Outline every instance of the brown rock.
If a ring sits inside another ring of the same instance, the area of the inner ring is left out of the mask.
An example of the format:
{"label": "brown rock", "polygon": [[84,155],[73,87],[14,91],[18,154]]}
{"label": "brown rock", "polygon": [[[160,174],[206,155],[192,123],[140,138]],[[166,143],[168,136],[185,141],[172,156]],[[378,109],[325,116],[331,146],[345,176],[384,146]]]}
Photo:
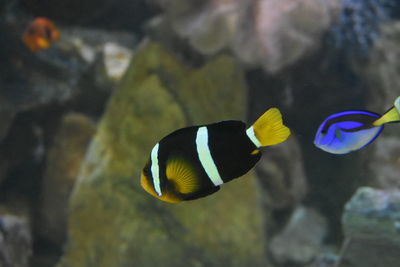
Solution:
{"label": "brown rock", "polygon": [[74,266],[142,266],[221,266],[225,264],[233,267],[246,266],[265,266],[265,246],[261,221],[261,210],[257,202],[255,186],[251,173],[226,185],[217,193],[206,198],[174,205],[162,202],[147,194],[139,185],[140,172],[148,158],[152,147],[161,137],[178,128],[192,124],[208,123],[223,119],[244,117],[246,87],[242,71],[235,60],[226,56],[218,57],[202,67],[193,69],[183,64],[161,46],[157,44],[150,44],[135,55],[125,76],[114,92],[84,161],[70,204],[69,223],[69,239],[65,254],[59,265],[65,267]]}
{"label": "brown rock", "polygon": [[51,241],[61,245],[65,240],[66,236],[67,210],[69,197],[76,180],[88,144],[95,132],[95,127],[92,121],[83,115],[77,114],[68,114],[63,119],[60,126],[53,143],[48,153],[46,168],[43,179],[42,188],[42,202],[40,224],[40,232],[42,236]]}

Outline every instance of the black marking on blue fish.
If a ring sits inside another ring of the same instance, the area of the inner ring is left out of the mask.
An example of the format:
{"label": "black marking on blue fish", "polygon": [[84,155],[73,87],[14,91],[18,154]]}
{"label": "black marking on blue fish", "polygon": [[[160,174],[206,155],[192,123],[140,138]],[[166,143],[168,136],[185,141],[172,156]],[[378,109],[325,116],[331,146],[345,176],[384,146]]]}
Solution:
{"label": "black marking on blue fish", "polygon": [[[321,132],[323,133],[327,133],[328,129],[334,124],[348,121],[348,122],[352,121],[362,123],[362,125],[361,126],[349,129],[340,129],[346,132],[355,132],[360,130],[374,128],[373,122],[374,122],[381,116],[378,114],[367,111],[364,112],[366,113],[339,115],[342,113],[338,113],[340,114],[329,119],[328,118]],[[365,111],[361,111],[359,112],[363,112]],[[351,112],[353,111],[348,111]]]}

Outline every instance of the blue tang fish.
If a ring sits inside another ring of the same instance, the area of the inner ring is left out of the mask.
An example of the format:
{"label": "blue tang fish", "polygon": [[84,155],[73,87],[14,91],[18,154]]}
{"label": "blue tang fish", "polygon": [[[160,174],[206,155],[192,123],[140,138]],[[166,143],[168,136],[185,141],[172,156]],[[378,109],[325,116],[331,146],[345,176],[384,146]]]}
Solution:
{"label": "blue tang fish", "polygon": [[247,173],[261,159],[261,147],[278,144],[286,140],[290,134],[290,129],[283,125],[280,111],[276,108],[271,108],[258,118],[254,124],[247,128],[244,122],[235,120],[225,121],[204,125],[190,127],[179,129],[164,137],[153,147],[148,161],[141,173],[141,185],[146,192],[160,200],[171,203],[192,200],[207,196],[218,191],[221,185]]}
{"label": "blue tang fish", "polygon": [[357,110],[340,112],[332,115],[325,119],[318,129],[315,137],[314,144],[319,148],[327,152],[335,154],[344,154],[361,149],[375,140],[383,130],[385,124],[400,121],[400,97],[397,97],[393,106],[384,114],[382,116],[373,112]]}

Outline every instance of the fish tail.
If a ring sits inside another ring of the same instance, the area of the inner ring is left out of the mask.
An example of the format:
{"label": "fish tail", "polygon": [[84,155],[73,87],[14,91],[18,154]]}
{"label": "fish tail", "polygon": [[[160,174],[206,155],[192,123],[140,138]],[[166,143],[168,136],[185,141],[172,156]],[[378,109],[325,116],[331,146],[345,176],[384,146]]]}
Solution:
{"label": "fish tail", "polygon": [[398,97],[397,97],[394,103],[394,106],[391,108],[384,114],[372,124],[375,126],[380,126],[387,123],[395,122],[399,122],[400,120],[400,96]]}
{"label": "fish tail", "polygon": [[290,129],[284,125],[283,125],[281,112],[276,108],[272,108],[268,110],[259,118],[256,121],[246,132],[249,137],[254,144],[258,147],[262,147],[266,146],[275,145],[285,141],[289,137],[290,133]]}

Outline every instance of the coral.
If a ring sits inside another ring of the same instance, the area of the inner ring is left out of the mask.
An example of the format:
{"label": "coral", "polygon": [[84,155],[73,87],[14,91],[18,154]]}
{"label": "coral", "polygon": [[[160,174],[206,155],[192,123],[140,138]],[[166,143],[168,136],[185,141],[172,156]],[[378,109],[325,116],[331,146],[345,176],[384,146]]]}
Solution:
{"label": "coral", "polygon": [[336,47],[342,50],[350,56],[354,56],[360,58],[364,58],[368,56],[369,49],[373,46],[375,42],[378,38],[380,33],[380,25],[384,22],[391,20],[400,18],[400,2],[396,0],[344,0],[342,3],[342,10],[336,23],[332,28],[332,34],[331,39]]}
{"label": "coral", "polygon": [[267,72],[275,73],[293,64],[306,55],[313,52],[320,44],[320,38],[323,32],[327,30],[334,18],[339,5],[339,1],[313,0],[285,1],[269,0],[246,1],[240,0],[219,1],[215,0],[203,1],[201,5],[189,5],[186,1],[172,0],[168,1],[158,0],[152,0],[159,3],[166,11],[165,20],[172,25],[173,30],[182,37],[187,39],[195,49],[206,55],[215,54],[228,48],[244,63],[253,67],[262,66]]}

